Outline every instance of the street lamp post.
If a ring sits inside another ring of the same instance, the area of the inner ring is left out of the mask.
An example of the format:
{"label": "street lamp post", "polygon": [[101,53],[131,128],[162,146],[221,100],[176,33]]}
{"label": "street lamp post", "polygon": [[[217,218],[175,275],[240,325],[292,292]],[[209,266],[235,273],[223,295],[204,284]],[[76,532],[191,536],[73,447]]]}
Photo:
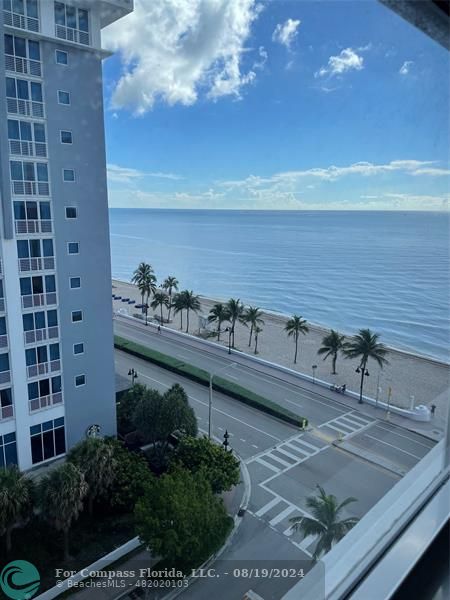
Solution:
{"label": "street lamp post", "polygon": [[221,372],[229,368],[233,368],[233,367],[237,366],[237,363],[233,363],[226,366],[213,373],[210,373],[209,380],[209,395],[208,418],[208,438],[211,439],[212,419],[212,410],[213,388],[213,378]]}
{"label": "street lamp post", "polygon": [[312,383],[315,384],[315,375],[317,367],[317,365],[312,365],[312,370],[313,378],[312,376],[313,380]]}
{"label": "street lamp post", "polygon": [[231,344],[232,328],[228,327],[224,330],[224,332],[228,332],[228,354],[231,354]]}
{"label": "street lamp post", "polygon": [[130,368],[128,372],[128,376],[131,376],[132,386],[134,386],[135,379],[138,377],[138,373],[137,372],[134,368]]}
{"label": "street lamp post", "polygon": [[358,402],[358,403],[362,404],[363,403],[362,398],[362,391],[364,380],[364,376],[368,377],[370,375],[367,369],[361,365],[354,371],[359,374],[359,373],[363,374],[361,376],[362,381],[360,391],[360,396]]}

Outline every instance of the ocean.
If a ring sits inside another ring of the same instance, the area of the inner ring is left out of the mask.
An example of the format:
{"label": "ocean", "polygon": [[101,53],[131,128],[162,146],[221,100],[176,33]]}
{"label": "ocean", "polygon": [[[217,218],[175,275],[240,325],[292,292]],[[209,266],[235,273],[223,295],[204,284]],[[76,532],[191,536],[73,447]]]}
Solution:
{"label": "ocean", "polygon": [[110,209],[112,268],[113,278],[129,281],[139,261],[151,262],[160,283],[168,275],[177,276],[182,290],[188,288],[201,295],[218,299],[239,298],[245,303],[288,315],[300,314],[310,322],[351,334],[360,328],[368,327],[381,334],[382,341],[395,347],[449,362],[450,336],[449,300],[450,296],[449,217],[447,213],[421,212],[233,211],[142,209]]}

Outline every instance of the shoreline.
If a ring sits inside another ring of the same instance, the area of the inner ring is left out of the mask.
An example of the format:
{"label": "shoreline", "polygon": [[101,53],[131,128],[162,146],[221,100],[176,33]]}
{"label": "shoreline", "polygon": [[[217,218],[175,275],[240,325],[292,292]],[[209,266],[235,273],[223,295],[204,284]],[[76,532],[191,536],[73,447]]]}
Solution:
{"label": "shoreline", "polygon": [[[437,366],[450,368],[450,363],[433,356],[422,354],[413,349],[405,349],[396,347],[386,343],[386,347],[388,348],[390,353],[395,353],[403,355],[407,358],[414,358],[429,362]],[[291,317],[289,314],[265,308],[260,308],[261,312],[266,316],[283,323]],[[311,332],[313,330],[317,333],[324,335],[330,332],[330,327],[307,320]],[[229,300],[220,297],[212,298],[202,294],[198,294],[201,300],[206,304],[211,306],[217,303],[225,303]],[[116,282],[121,285],[129,286],[133,289],[136,289],[134,284],[127,281],[112,277],[112,284]],[[351,337],[354,334],[341,330],[338,331],[347,337]]]}

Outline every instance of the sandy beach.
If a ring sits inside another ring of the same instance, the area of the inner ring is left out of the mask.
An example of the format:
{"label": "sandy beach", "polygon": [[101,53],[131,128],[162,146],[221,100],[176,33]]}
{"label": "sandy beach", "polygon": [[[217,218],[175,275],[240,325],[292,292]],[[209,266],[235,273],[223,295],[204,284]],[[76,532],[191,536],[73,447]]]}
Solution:
{"label": "sandy beach", "polygon": [[[420,356],[391,348],[388,357],[389,363],[381,370],[375,362],[370,360],[368,366],[370,376],[366,378],[364,390],[365,394],[376,398],[378,388],[378,399],[386,402],[390,386],[392,391],[391,402],[403,408],[421,404],[429,405],[436,404],[436,417],[443,418],[447,408],[450,383],[450,372],[449,365],[430,358]],[[329,330],[310,324],[310,332],[300,339],[297,365],[293,363],[295,346],[292,338],[288,338],[283,329],[289,317],[268,312],[264,312],[263,316],[265,323],[258,339],[258,356],[312,376],[312,365],[317,365],[316,378],[341,385],[345,383],[350,390],[359,391],[359,378],[355,371],[358,362],[339,356],[336,369],[338,375],[332,375],[331,358],[324,361],[322,357],[317,355],[323,337]],[[133,284],[113,279],[113,293],[136,300],[139,304],[141,300],[138,289]],[[254,345],[248,347],[249,329],[238,323],[235,334],[235,347],[244,352],[253,353]],[[212,305],[219,301],[200,296],[201,302],[200,315],[207,316]],[[123,309],[131,315],[138,312],[134,307],[119,300],[113,302],[113,310]],[[195,315],[190,316],[190,333],[197,334],[199,329],[199,318]],[[176,314],[172,323],[165,325],[174,329],[180,329],[180,317]],[[222,334],[221,344],[227,345],[227,334]],[[160,312],[149,309],[149,317]]]}

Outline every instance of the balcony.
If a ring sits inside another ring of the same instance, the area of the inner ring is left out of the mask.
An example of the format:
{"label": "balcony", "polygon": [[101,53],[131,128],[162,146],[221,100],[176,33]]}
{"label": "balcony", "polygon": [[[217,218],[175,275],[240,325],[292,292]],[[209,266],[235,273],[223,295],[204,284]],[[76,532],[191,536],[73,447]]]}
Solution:
{"label": "balcony", "polygon": [[0,421],[15,417],[14,416],[14,412],[13,405],[9,405],[7,406],[0,406]]}
{"label": "balcony", "polygon": [[54,326],[52,327],[39,329],[27,331],[24,332],[24,338],[25,344],[32,344],[40,342],[47,340],[53,340],[59,337],[59,326]]}
{"label": "balcony", "polygon": [[28,181],[19,180],[15,181],[13,180],[11,183],[11,192],[13,196],[19,196],[23,195],[32,196],[49,196],[49,186],[48,182]]}
{"label": "balcony", "polygon": [[55,261],[54,257],[35,257],[31,258],[21,258],[18,260],[19,268],[20,273],[31,272],[51,270],[55,270]]}
{"label": "balcony", "polygon": [[5,311],[5,303],[4,298],[0,298],[0,313],[6,312]]}
{"label": "balcony", "polygon": [[15,220],[15,230],[16,234],[20,235],[27,234],[43,234],[52,233],[53,228],[52,225],[52,220]]}
{"label": "balcony", "polygon": [[58,360],[51,361],[28,366],[27,367],[27,374],[28,378],[32,378],[38,376],[47,374],[57,372],[61,370],[61,362],[58,358]]}
{"label": "balcony", "polygon": [[62,391],[57,393],[48,395],[33,399],[29,401],[29,409],[30,413],[39,410],[47,408],[52,406],[60,404],[63,402]]}
{"label": "balcony", "polygon": [[84,45],[90,45],[90,37],[88,32],[83,31],[69,27],[63,25],[55,24],[55,35],[57,38],[66,40]]}
{"label": "balcony", "polygon": [[5,70],[15,73],[23,74],[36,77],[42,77],[42,72],[41,63],[40,61],[12,55],[8,54],[5,54]]}
{"label": "balcony", "polygon": [[57,296],[56,292],[50,292],[48,293],[43,293],[27,295],[22,296],[22,308],[24,309],[47,306],[52,306],[57,304]]}
{"label": "balcony", "polygon": [[45,117],[44,103],[36,101],[21,99],[17,98],[7,97],[7,110],[8,114],[44,119]]}
{"label": "balcony", "polygon": [[8,337],[5,333],[5,335],[0,335],[0,348],[6,348],[8,345]]}
{"label": "balcony", "polygon": [[45,158],[47,157],[47,144],[44,142],[37,142],[17,140],[13,140],[9,139],[9,151],[11,155],[32,157]]}
{"label": "balcony", "polygon": [[3,10],[4,18],[4,24],[21,29],[35,32],[39,32],[39,19],[34,17],[30,17],[23,14],[18,13],[8,10]]}
{"label": "balcony", "polygon": [[10,370],[6,370],[8,371],[4,371],[0,372],[0,385],[3,384],[10,383],[11,379]]}

